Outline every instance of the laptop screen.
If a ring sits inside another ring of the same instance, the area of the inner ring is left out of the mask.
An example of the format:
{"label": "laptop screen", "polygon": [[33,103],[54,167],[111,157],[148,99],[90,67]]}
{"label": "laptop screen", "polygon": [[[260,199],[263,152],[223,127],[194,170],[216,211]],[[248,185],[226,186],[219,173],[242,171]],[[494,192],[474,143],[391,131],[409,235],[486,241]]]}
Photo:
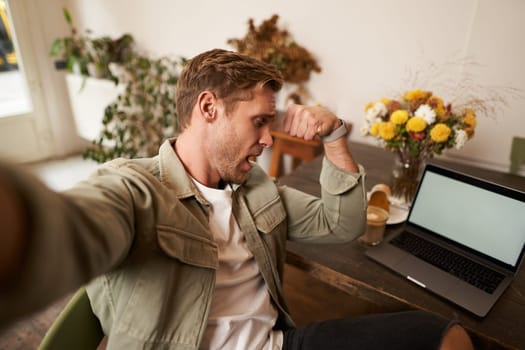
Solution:
{"label": "laptop screen", "polygon": [[409,215],[408,222],[419,226],[434,233],[444,237],[513,267],[519,263],[521,253],[525,243],[525,194],[521,192],[487,182],[443,169],[427,165]]}

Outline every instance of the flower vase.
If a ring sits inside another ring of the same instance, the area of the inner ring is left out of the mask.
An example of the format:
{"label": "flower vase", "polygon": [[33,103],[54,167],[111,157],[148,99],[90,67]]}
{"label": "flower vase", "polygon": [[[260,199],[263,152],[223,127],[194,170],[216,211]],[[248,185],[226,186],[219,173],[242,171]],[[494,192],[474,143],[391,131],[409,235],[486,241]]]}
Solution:
{"label": "flower vase", "polygon": [[412,203],[418,186],[422,171],[425,165],[426,157],[420,155],[416,157],[400,153],[395,153],[395,161],[392,173],[392,195],[408,205]]}

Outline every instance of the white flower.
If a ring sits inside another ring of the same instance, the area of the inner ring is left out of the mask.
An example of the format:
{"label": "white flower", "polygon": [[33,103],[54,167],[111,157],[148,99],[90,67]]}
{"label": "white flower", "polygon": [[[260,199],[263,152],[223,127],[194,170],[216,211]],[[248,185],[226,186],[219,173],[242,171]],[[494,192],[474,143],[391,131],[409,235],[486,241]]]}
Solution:
{"label": "white flower", "polygon": [[372,107],[371,107],[367,109],[365,119],[371,124],[372,124],[378,121],[377,119],[378,119],[385,116],[387,112],[387,109],[384,103],[380,102],[375,102]]}
{"label": "white flower", "polygon": [[460,149],[463,147],[468,139],[468,137],[467,133],[463,130],[459,129],[460,130],[454,130],[456,131],[454,141],[454,147],[459,150]]}
{"label": "white flower", "polygon": [[386,105],[382,102],[377,102],[376,101],[375,106],[379,111],[379,115],[380,117],[384,117],[387,113],[388,111]]}
{"label": "white flower", "polygon": [[370,128],[368,124],[366,123],[361,127],[360,131],[362,136],[367,136],[369,134],[369,130]]}
{"label": "white flower", "polygon": [[419,106],[419,107],[414,113],[414,115],[420,117],[424,119],[428,125],[430,125],[434,123],[436,119],[436,114],[434,110],[428,105],[427,104],[423,104]]}

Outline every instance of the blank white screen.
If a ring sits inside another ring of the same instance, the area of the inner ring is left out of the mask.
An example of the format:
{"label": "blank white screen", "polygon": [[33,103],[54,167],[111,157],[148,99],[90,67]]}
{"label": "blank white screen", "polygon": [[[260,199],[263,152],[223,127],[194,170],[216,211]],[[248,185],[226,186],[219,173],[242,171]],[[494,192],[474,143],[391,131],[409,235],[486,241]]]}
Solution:
{"label": "blank white screen", "polygon": [[525,203],[478,187],[431,172],[427,172],[423,179],[420,189],[410,215],[409,221],[434,232],[508,264],[515,266],[519,258],[520,253],[525,240]]}

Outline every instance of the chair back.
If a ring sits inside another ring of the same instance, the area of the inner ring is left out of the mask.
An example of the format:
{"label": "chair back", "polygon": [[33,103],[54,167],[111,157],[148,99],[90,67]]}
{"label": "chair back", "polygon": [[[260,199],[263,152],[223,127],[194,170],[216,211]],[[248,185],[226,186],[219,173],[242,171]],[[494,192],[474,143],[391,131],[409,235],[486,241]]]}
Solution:
{"label": "chair back", "polygon": [[513,174],[518,174],[518,170],[521,164],[525,164],[525,137],[515,137],[513,139],[511,148],[510,161],[511,161],[510,165],[509,172]]}
{"label": "chair back", "polygon": [[93,350],[97,348],[104,336],[99,320],[92,311],[90,302],[84,287],[81,287],[74,295],[62,311],[46,333],[39,347],[40,350],[61,350],[65,349],[86,350]]}

